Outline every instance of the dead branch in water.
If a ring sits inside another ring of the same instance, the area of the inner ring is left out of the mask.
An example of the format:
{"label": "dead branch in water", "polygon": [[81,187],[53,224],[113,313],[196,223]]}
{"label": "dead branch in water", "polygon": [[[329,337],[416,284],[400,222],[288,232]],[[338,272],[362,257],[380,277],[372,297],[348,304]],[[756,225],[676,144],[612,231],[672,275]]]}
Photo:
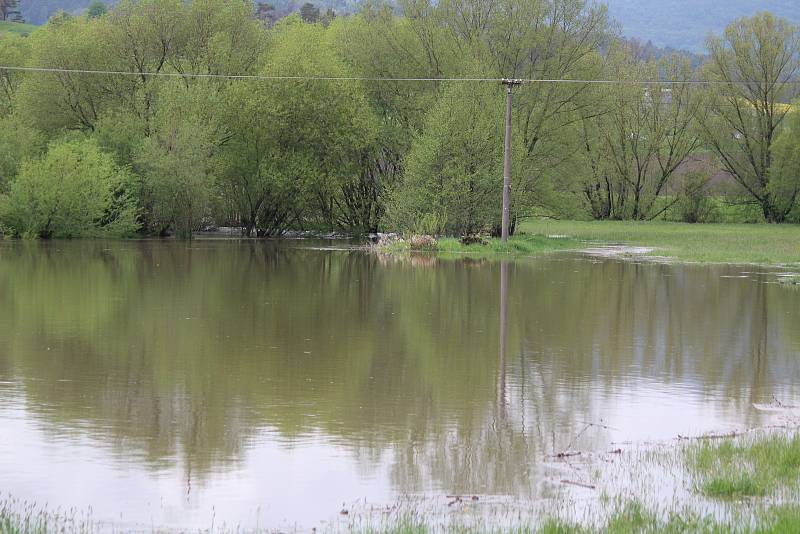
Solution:
{"label": "dead branch in water", "polygon": [[565,451],[563,452],[559,452],[553,455],[551,455],[551,457],[560,459],[563,458],[578,456],[582,454],[581,452],[577,451]]}
{"label": "dead branch in water", "polygon": [[564,479],[560,481],[563,484],[574,485],[580,487],[582,487],[588,489],[596,489],[596,486],[579,482]]}
{"label": "dead branch in water", "polygon": [[679,434],[677,440],[707,440],[722,439],[738,437],[743,435],[743,433],[733,431],[726,434],[710,434],[698,436],[684,436]]}

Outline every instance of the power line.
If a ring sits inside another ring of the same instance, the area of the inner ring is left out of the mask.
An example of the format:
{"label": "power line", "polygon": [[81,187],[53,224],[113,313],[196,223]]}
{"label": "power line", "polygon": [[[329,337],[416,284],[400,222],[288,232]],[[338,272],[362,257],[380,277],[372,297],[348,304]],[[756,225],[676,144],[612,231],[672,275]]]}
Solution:
{"label": "power line", "polygon": [[[0,71],[98,75],[148,77],[195,78],[239,80],[284,81],[352,81],[375,82],[485,82],[502,83],[508,80],[507,78],[451,77],[380,77],[358,76],[316,76],[294,75],[262,75],[166,72],[143,72],[43,67],[0,66]],[[745,85],[762,83],[762,81],[744,80],[625,80],[603,79],[531,79],[521,78],[512,81],[522,84],[590,84],[613,85],[696,85],[700,86],[721,85]],[[774,82],[782,84],[800,85],[800,79],[791,79]]]}

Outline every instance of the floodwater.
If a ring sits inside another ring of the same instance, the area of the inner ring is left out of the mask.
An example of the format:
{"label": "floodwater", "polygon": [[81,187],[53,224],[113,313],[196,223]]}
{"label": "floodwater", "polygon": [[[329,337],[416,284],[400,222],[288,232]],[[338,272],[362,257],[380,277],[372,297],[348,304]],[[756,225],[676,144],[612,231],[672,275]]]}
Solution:
{"label": "floodwater", "polygon": [[511,263],[437,259],[427,256],[397,259],[351,250],[330,250],[304,242],[198,240],[188,245],[174,242],[0,243],[0,492],[55,507],[91,509],[94,519],[123,528],[207,528],[215,524],[307,529],[334,520],[355,501],[386,504],[404,496],[474,494],[535,500],[551,495],[556,484],[546,470],[550,455],[566,450],[603,451],[622,443],[641,443],[762,425],[768,416],[753,403],[800,404],[800,290],[777,283],[776,273],[754,267],[648,264],[567,253]]}

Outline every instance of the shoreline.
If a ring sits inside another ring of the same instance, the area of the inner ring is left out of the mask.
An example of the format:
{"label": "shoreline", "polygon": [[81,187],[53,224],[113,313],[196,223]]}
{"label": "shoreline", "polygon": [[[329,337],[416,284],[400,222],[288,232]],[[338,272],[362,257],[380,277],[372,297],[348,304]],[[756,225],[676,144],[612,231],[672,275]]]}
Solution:
{"label": "shoreline", "polygon": [[[785,532],[786,524],[796,527],[800,519],[800,472],[796,471],[797,453],[800,449],[800,413],[792,406],[783,424],[774,423],[731,431],[674,437],[668,440],[614,443],[613,450],[568,450],[541,455],[542,466],[551,473],[541,482],[551,488],[551,496],[531,499],[520,496],[473,493],[431,493],[401,495],[391,502],[371,502],[367,496],[353,502],[344,502],[341,511],[332,510],[329,520],[321,520],[311,532],[426,534],[440,532],[477,533],[481,532],[546,534],[593,533],[631,534],[645,531],[655,533],[691,532],[698,533],[735,532],[760,534]],[[180,529],[150,525],[124,526],[93,517],[94,510],[56,509],[30,501],[22,501],[7,493],[0,495],[0,530],[21,533],[43,533],[53,526],[65,534],[96,532],[184,532]],[[776,454],[786,456],[778,469],[765,475],[751,471],[751,464],[765,461],[761,449],[767,448],[770,461]],[[218,533],[248,532],[261,533],[285,532],[285,528],[228,526],[222,525],[211,528]],[[760,481],[758,486],[750,485],[749,476]],[[308,527],[293,531],[308,532]]]}
{"label": "shoreline", "polygon": [[[783,281],[793,285],[800,284],[800,225],[775,225],[695,224],[656,222],[527,220],[520,224],[519,232],[505,245],[495,238],[477,237],[473,243],[463,244],[459,238],[422,236],[428,241],[417,247],[397,234],[385,233],[358,235],[326,231],[288,231],[278,236],[246,237],[241,235],[241,228],[223,227],[195,232],[194,239],[208,241],[301,242],[307,239],[347,243],[348,248],[392,256],[423,255],[440,258],[501,259],[519,259],[536,257],[556,252],[571,252],[603,258],[678,264],[759,266],[789,271]],[[175,237],[140,237],[119,241],[178,241]]]}

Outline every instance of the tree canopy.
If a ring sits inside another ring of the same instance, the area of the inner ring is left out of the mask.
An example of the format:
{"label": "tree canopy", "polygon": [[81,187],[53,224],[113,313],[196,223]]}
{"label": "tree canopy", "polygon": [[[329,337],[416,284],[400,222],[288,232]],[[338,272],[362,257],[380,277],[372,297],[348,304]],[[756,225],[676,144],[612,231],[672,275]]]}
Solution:
{"label": "tree canopy", "polygon": [[[243,0],[119,0],[75,16],[62,12],[28,37],[0,35],[0,64],[54,69],[42,72],[0,71],[0,193],[5,194],[0,223],[14,235],[45,237],[91,235],[107,232],[189,236],[200,227],[234,226],[247,236],[276,236],[290,229],[359,233],[389,230],[453,234],[492,233],[498,231],[502,180],[504,90],[499,78],[523,78],[513,95],[512,221],[531,216],[647,220],[656,218],[709,219],[708,203],[733,202],[759,209],[759,219],[770,222],[794,221],[798,215],[797,122],[790,103],[797,95],[799,29],[769,12],[738,21],[709,42],[710,58],[698,68],[686,55],[651,53],[648,48],[621,40],[604,7],[588,0],[405,0],[399,11],[381,2],[366,2],[356,15],[334,16],[309,3],[299,13],[279,19],[267,5]],[[31,210],[59,188],[44,174],[60,172],[77,188],[79,163],[67,157],[70,150],[92,157],[91,189],[109,185],[114,201],[125,198],[123,225],[95,215],[67,224],[63,205],[42,214]]]}

